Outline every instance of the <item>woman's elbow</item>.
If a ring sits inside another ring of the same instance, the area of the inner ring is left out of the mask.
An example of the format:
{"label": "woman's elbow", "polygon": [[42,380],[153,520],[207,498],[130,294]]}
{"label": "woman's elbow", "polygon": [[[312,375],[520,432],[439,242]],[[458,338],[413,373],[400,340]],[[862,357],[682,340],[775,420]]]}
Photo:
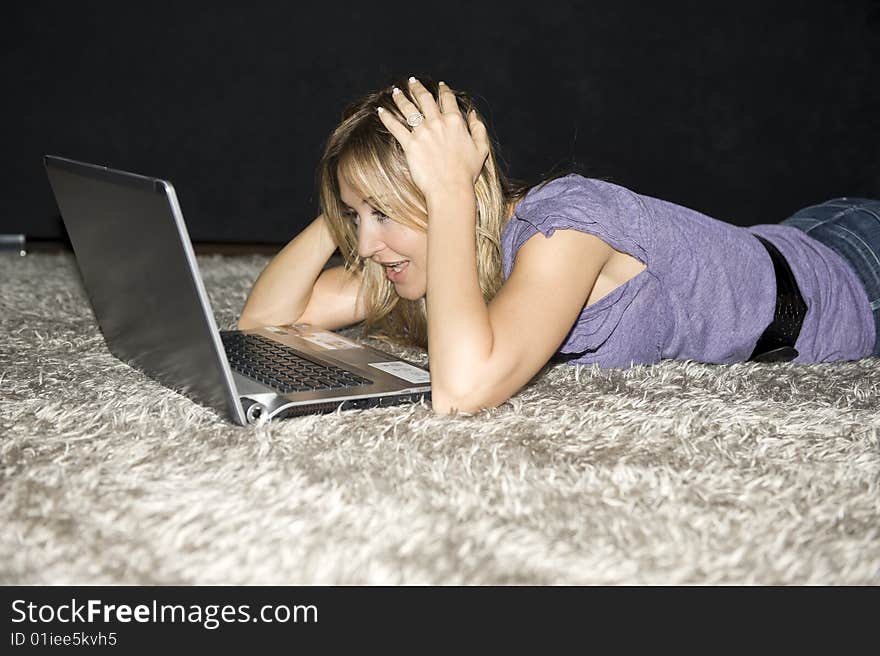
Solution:
{"label": "woman's elbow", "polygon": [[470,394],[459,396],[455,396],[436,389],[432,385],[432,409],[434,413],[441,415],[447,415],[464,413],[469,414],[474,414],[486,409],[497,407],[500,403],[496,403],[485,400],[481,400],[476,394]]}
{"label": "woman's elbow", "polygon": [[447,397],[440,394],[435,390],[432,389],[431,399],[432,409],[435,414],[444,416],[449,415],[456,414],[460,411],[455,403],[454,403]]}

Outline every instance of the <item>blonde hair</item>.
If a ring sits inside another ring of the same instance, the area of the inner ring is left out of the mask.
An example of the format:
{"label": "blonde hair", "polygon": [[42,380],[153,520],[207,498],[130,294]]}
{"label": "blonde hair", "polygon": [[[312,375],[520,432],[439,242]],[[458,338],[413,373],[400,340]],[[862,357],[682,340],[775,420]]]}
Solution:
{"label": "blonde hair", "polygon": [[[400,297],[380,264],[358,255],[357,228],[344,214],[336,171],[364,198],[372,197],[375,207],[388,217],[412,229],[427,232],[428,218],[425,197],[411,179],[404,150],[378,117],[377,107],[381,106],[405,124],[405,119],[392,98],[392,85],[398,87],[411,99],[407,79],[399,78],[347,105],[343,111],[341,123],[330,134],[317,169],[317,183],[320,207],[334,241],[340,250],[346,271],[364,273],[360,291],[366,312],[362,336],[427,349],[427,318],[425,298],[411,300]],[[495,151],[500,149],[490,135],[490,151],[474,187],[477,207],[476,246],[478,280],[484,300],[489,304],[502,285],[501,233],[507,221],[508,203],[523,198],[531,185],[522,181],[509,179],[499,167]],[[487,124],[467,92],[455,89],[454,94],[464,119],[473,108],[482,122]],[[437,100],[439,87],[429,75],[416,75]],[[564,171],[542,182],[562,176]]]}

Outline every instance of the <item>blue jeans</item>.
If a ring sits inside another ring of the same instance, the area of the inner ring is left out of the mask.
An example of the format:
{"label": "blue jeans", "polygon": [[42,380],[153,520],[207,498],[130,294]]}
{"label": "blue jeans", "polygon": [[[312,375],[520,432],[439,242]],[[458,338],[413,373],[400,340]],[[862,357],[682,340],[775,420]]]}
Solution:
{"label": "blue jeans", "polygon": [[867,292],[877,333],[873,351],[875,357],[880,356],[880,200],[846,197],[841,197],[801,209],[780,223],[798,228],[841,255],[853,268]]}

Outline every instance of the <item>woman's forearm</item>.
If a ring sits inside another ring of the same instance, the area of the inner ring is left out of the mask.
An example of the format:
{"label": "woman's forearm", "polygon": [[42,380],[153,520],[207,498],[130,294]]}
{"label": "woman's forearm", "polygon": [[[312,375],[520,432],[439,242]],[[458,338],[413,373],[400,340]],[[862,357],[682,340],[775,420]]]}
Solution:
{"label": "woman's forearm", "polygon": [[253,286],[241,314],[238,324],[239,329],[245,330],[266,325],[285,325],[295,322],[304,312],[317,279],[336,248],[324,218],[321,214],[278,253],[260,274]]}
{"label": "woman's forearm", "polygon": [[463,397],[474,383],[468,376],[475,364],[487,361],[491,352],[493,339],[488,310],[480,289],[476,265],[475,227],[476,223],[476,198],[473,189],[464,188],[460,190],[448,190],[441,196],[427,198],[428,220],[428,255],[426,300],[428,319],[428,344],[432,385],[441,404]]}

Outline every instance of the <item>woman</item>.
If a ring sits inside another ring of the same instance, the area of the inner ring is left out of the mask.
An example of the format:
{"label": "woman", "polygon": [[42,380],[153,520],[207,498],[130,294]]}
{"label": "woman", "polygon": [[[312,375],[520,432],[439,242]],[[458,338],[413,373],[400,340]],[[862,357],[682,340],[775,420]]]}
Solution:
{"label": "woman", "polygon": [[[238,328],[303,323],[334,329],[365,321],[365,335],[429,349],[433,410],[473,412],[501,404],[517,392],[555,356],[606,367],[626,367],[669,358],[728,364],[747,360],[820,362],[880,355],[880,202],[842,198],[802,210],[779,225],[738,227],[681,206],[575,173],[558,175],[534,187],[509,182],[498,167],[488,135],[469,95],[425,78],[401,80],[350,105],[329,140],[317,173],[322,214],[280,252],[259,276],[242,313]],[[338,244],[346,265],[321,271]]]}

